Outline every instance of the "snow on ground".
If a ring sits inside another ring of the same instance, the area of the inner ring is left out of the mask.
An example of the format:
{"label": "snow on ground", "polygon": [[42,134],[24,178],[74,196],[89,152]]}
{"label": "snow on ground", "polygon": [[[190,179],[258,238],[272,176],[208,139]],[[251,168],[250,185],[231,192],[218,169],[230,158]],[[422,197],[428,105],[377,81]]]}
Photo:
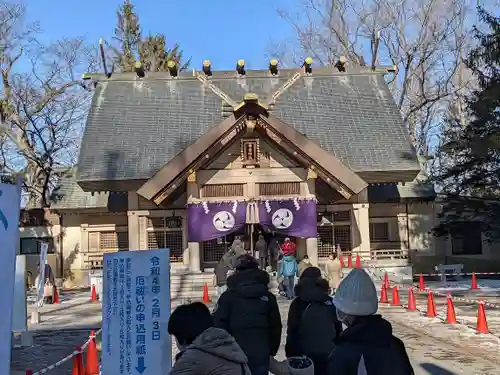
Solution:
{"label": "snow on ground", "polygon": [[[426,287],[431,289],[437,292],[450,293],[457,291],[467,291],[470,289],[472,280],[470,277],[465,277],[458,280],[454,280],[449,278],[445,281],[426,281]],[[478,286],[482,293],[495,294],[500,296],[500,279],[483,279],[477,278]]]}

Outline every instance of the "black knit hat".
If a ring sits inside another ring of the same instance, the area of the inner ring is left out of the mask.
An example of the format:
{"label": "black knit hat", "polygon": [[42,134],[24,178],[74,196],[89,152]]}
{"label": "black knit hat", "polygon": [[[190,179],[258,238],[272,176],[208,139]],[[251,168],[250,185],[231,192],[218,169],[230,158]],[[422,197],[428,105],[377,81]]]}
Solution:
{"label": "black knit hat", "polygon": [[300,277],[300,279],[304,279],[307,278],[312,279],[321,278],[322,276],[321,271],[319,268],[310,266],[312,267],[307,267],[302,273]]}
{"label": "black knit hat", "polygon": [[249,254],[243,254],[237,258],[235,263],[235,267],[237,271],[241,271],[251,269],[258,269],[259,267],[259,263],[254,257]]}

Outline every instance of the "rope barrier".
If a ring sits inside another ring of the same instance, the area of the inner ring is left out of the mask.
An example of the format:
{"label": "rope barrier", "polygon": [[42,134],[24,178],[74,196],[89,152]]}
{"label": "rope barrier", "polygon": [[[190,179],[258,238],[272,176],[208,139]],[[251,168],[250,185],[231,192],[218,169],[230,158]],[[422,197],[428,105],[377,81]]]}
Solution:
{"label": "rope barrier", "polygon": [[74,351],[70,354],[57,362],[45,368],[40,370],[37,372],[33,373],[33,375],[41,375],[46,373],[58,367],[64,363],[70,360],[76,355],[80,353],[83,353],[84,351],[88,346],[93,338],[97,337],[102,331],[102,329],[98,329],[100,330],[96,331],[94,336],[89,336],[89,339],[81,346],[81,350],[79,351]]}
{"label": "rope barrier", "polygon": [[414,278],[419,276],[421,275],[425,277],[440,276],[472,276],[473,274],[477,276],[491,276],[500,275],[500,272],[469,272],[455,273],[441,272],[439,273],[427,273],[417,274],[413,275]]}

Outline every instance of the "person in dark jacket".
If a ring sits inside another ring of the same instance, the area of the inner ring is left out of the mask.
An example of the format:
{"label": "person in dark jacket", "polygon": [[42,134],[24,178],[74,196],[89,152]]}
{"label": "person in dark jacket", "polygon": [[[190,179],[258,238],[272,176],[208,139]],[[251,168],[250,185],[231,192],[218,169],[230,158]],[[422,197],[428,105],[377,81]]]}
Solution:
{"label": "person in dark jacket", "polygon": [[[295,289],[296,298],[292,302],[289,308],[285,352],[287,358],[302,356],[306,356],[312,359],[314,364],[315,374],[325,374],[328,362],[328,356],[335,346],[334,341],[342,331],[342,326],[337,317],[336,309],[329,294],[328,280],[323,279],[319,268],[310,266],[304,270]],[[318,314],[307,316],[306,310],[311,312],[313,308],[320,309]]]}
{"label": "person in dark jacket", "polygon": [[267,375],[269,370],[269,358],[276,355],[280,346],[282,327],[280,314],[276,298],[268,289],[269,279],[267,272],[259,269],[258,261],[249,254],[240,256],[237,260],[235,273],[228,278],[227,283],[228,289],[221,295],[213,312],[215,326],[224,329],[232,335],[248,357],[248,364],[253,375]]}
{"label": "person in dark jacket", "polygon": [[258,252],[258,256],[260,264],[261,269],[265,270],[267,264],[266,264],[268,256],[268,251],[267,244],[263,235],[259,235],[258,241],[256,242],[255,247],[255,251]]}
{"label": "person in dark jacket", "polygon": [[219,298],[227,288],[227,275],[230,270],[230,266],[227,261],[223,258],[218,262],[214,270],[215,276],[215,280],[216,292],[217,298]]}
{"label": "person in dark jacket", "polygon": [[415,375],[403,342],[392,334],[391,324],[376,313],[378,309],[378,298],[375,286],[367,273],[361,269],[353,269],[340,284],[333,299],[339,319],[347,328],[342,332],[336,341],[336,348],[330,353],[327,374],[331,375],[357,375],[360,367],[364,367],[366,374],[382,374]]}
{"label": "person in dark jacket", "polygon": [[168,375],[252,375],[247,365],[247,357],[231,335],[224,330],[213,327],[213,319],[207,307],[199,302],[178,306],[171,315],[168,324],[168,333],[174,337],[180,351],[176,356],[174,365]]}
{"label": "person in dark jacket", "polygon": [[279,238],[273,232],[273,236],[271,239],[269,243],[268,249],[270,264],[272,268],[273,271],[279,271],[278,268],[278,260],[280,256],[281,253],[280,244]]}

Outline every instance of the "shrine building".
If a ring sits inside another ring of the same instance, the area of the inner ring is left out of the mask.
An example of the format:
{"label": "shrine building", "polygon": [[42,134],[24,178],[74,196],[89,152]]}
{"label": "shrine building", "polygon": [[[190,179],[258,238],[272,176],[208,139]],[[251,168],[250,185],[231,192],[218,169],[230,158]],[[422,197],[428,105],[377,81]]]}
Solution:
{"label": "shrine building", "polygon": [[297,245],[299,258],[306,253],[314,263],[320,263],[339,247],[343,254],[360,255],[364,263],[376,263],[386,258],[407,263],[413,254],[434,254],[434,239],[430,231],[435,223],[434,189],[421,181],[421,169],[406,128],[386,82],[394,73],[393,67],[357,68],[330,67],[315,68],[306,62],[300,69],[281,69],[273,59],[266,70],[246,70],[241,59],[234,71],[215,71],[207,60],[200,71],[179,72],[172,62],[168,73],[148,73],[139,68],[136,73],[85,76],[85,83],[94,90],[77,166],[59,180],[51,210],[58,215],[58,223],[50,228],[56,273],[69,277],[77,284],[86,277],[89,269],[100,267],[104,252],[169,248],[173,270],[195,273],[214,267],[237,235],[251,252],[259,232],[267,236],[290,237]]}

